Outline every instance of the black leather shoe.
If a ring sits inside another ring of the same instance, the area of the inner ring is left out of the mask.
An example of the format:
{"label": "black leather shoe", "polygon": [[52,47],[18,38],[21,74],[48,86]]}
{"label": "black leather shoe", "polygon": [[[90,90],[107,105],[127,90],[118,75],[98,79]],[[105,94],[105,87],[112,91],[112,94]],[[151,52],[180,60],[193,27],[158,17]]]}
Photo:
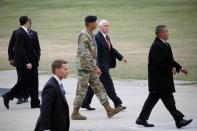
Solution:
{"label": "black leather shoe", "polygon": [[5,106],[8,110],[9,108],[9,99],[5,94],[3,95],[2,96],[4,103]]}
{"label": "black leather shoe", "polygon": [[127,107],[126,106],[118,105],[119,106],[115,106],[115,108],[122,108],[124,111]]}
{"label": "black leather shoe", "polygon": [[136,121],[136,124],[141,125],[143,125],[145,127],[154,127],[154,125],[153,124],[149,124],[146,120],[142,120],[138,118]]}
{"label": "black leather shoe", "polygon": [[21,97],[19,100],[18,98],[17,104],[22,104],[23,103],[23,99]]}
{"label": "black leather shoe", "polygon": [[180,120],[182,121],[176,123],[176,127],[179,128],[181,128],[188,125],[189,124],[193,121],[192,119],[186,120],[182,119],[184,120]]}
{"label": "black leather shoe", "polygon": [[23,101],[24,102],[28,102],[28,98],[24,98]]}
{"label": "black leather shoe", "polygon": [[81,106],[81,107],[91,111],[93,110],[97,110],[94,108],[90,107],[90,105],[88,106]]}

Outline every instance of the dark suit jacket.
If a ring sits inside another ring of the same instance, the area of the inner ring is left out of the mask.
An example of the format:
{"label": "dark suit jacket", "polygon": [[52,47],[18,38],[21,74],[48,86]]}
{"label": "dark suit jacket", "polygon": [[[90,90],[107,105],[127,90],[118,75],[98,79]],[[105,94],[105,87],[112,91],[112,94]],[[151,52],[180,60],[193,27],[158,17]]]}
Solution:
{"label": "dark suit jacket", "polygon": [[111,48],[110,51],[108,47],[105,39],[101,32],[99,31],[96,35],[95,37],[97,45],[97,53],[98,51],[97,59],[98,63],[97,63],[102,72],[108,72],[110,68],[115,68],[116,66],[116,59],[121,60],[123,59],[123,57],[111,44]]}
{"label": "dark suit jacket", "polygon": [[20,27],[15,33],[15,41],[16,39],[14,50],[15,53],[14,60],[16,64],[16,66],[18,66],[22,67],[26,66],[26,64],[30,63],[35,67],[37,67],[39,62],[40,56],[40,47],[37,35],[38,34],[34,31],[30,31],[31,35],[31,38],[24,29]]}
{"label": "dark suit jacket", "polygon": [[15,46],[15,43],[16,39],[15,41],[16,37],[16,32],[17,30],[18,29],[14,30],[11,36],[8,47],[8,59],[10,60],[14,60],[14,58],[15,54],[14,56],[15,50],[14,52],[15,48],[14,50]]}
{"label": "dark suit jacket", "polygon": [[41,52],[39,40],[37,32],[31,29],[30,30],[31,39],[32,41],[34,46],[34,50],[36,55],[37,60],[40,61]]}
{"label": "dark suit jacket", "polygon": [[44,88],[42,94],[42,101],[41,112],[36,125],[35,131],[42,131],[46,129],[50,129],[52,131],[68,131],[69,129],[70,122],[69,115],[69,108],[65,97],[60,88],[59,84],[55,78],[53,77],[49,79]]}
{"label": "dark suit jacket", "polygon": [[175,67],[178,73],[182,67],[174,60],[172,52],[170,45],[165,43],[161,40],[158,38],[156,38],[152,45],[150,49],[148,61],[148,74],[149,90],[151,93],[164,94],[170,94],[174,92],[175,92],[174,82],[173,79],[172,68]]}

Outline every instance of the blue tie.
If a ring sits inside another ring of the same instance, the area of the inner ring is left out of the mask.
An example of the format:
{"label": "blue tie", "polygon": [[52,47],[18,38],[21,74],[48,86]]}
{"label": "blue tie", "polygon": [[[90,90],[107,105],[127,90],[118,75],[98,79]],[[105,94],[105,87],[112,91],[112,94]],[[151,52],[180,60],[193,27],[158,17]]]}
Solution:
{"label": "blue tie", "polygon": [[65,91],[63,87],[63,84],[61,82],[60,86],[62,93],[65,94]]}

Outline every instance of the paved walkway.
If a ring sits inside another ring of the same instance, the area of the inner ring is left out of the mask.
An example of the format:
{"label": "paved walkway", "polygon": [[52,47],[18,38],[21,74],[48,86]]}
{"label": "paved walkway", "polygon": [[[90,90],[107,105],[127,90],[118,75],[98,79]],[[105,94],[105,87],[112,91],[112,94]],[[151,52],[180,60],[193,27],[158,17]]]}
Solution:
{"label": "paved walkway", "polygon": [[[125,81],[117,80],[113,83],[115,83],[116,90],[118,94],[122,99],[127,108],[124,112],[122,112],[113,118],[109,120],[106,116],[104,109],[100,104],[96,97],[93,98],[92,106],[96,107],[96,111],[91,111],[81,110],[81,113],[87,116],[89,120],[83,121],[71,121],[71,131],[177,131],[180,129],[176,129],[174,122],[168,111],[167,111],[163,105],[160,100],[154,109],[150,118],[150,122],[155,124],[156,127],[152,128],[146,128],[139,126],[135,125],[135,121],[139,113],[148,94],[147,89],[147,80],[133,80]],[[20,105],[16,105],[16,100],[10,102],[10,109],[6,110],[3,104],[2,98],[0,98],[0,131],[33,131],[34,127],[39,114],[39,109],[30,109],[30,102]],[[196,82],[192,82],[176,81],[176,88],[177,92],[175,95],[178,110],[179,108],[186,116],[186,118],[194,118],[192,124],[180,130],[183,131],[197,131],[197,86]],[[0,71],[0,95],[8,90],[13,86],[16,81],[16,75],[15,71]],[[67,93],[66,97],[70,107],[70,114],[72,111],[72,104],[75,96],[76,84],[77,81],[76,78],[69,78],[66,80],[64,80],[64,86]],[[44,84],[51,75],[41,73],[39,77],[40,81],[40,92]]]}

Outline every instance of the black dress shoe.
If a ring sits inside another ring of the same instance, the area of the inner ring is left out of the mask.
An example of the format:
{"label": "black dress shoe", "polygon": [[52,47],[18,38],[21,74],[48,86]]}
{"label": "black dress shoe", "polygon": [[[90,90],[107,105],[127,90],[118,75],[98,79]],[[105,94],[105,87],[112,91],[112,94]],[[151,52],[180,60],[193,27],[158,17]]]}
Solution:
{"label": "black dress shoe", "polygon": [[23,99],[21,98],[19,98],[17,102],[17,104],[22,104],[23,103]]}
{"label": "black dress shoe", "polygon": [[90,105],[88,106],[81,106],[81,107],[91,111],[92,110],[97,110],[94,108],[90,107]]}
{"label": "black dress shoe", "polygon": [[119,106],[115,106],[115,108],[122,108],[124,111],[127,107],[126,106],[118,105]]}
{"label": "black dress shoe", "polygon": [[28,102],[28,98],[24,98],[23,101],[24,102]]}
{"label": "black dress shoe", "polygon": [[141,125],[143,125],[145,127],[154,127],[154,125],[153,124],[149,124],[146,120],[143,120],[138,118],[136,121],[136,124]]}
{"label": "black dress shoe", "polygon": [[9,108],[9,99],[5,94],[3,95],[2,96],[4,103],[5,106],[8,110]]}
{"label": "black dress shoe", "polygon": [[192,119],[186,120],[182,119],[184,120],[180,120],[182,121],[176,123],[176,127],[179,128],[186,126],[192,122],[193,120]]}

